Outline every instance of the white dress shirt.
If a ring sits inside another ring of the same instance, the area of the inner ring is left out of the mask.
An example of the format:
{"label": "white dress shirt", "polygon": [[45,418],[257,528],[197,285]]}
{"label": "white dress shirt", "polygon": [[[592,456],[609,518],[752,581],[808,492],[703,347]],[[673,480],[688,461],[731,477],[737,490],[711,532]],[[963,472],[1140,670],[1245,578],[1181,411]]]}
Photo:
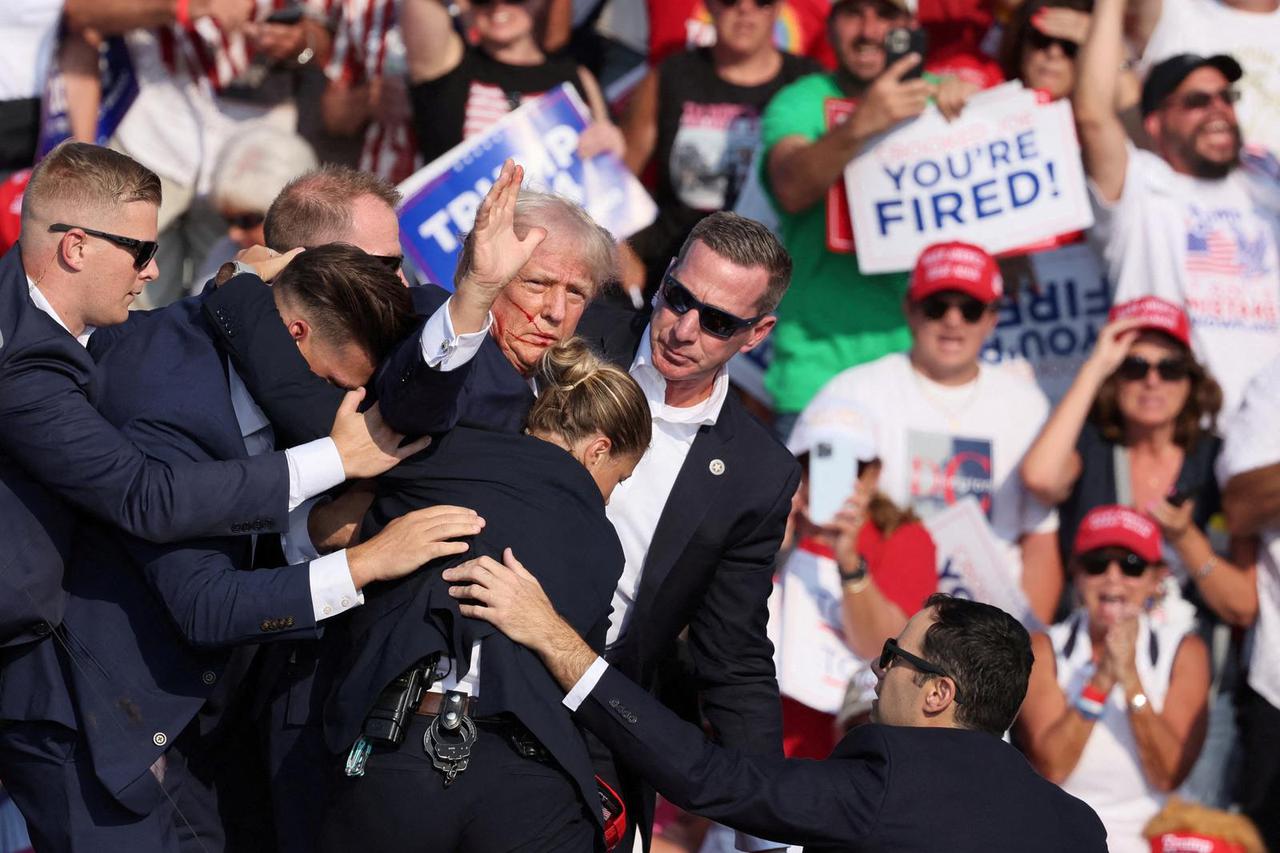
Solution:
{"label": "white dress shirt", "polygon": [[728,372],[722,368],[715,377],[711,395],[705,400],[690,407],[674,407],[665,403],[666,380],[652,364],[650,331],[647,326],[629,372],[643,390],[653,418],[652,441],[631,477],[616,487],[606,508],[607,515],[617,531],[625,556],[624,569],[613,596],[607,644],[610,648],[619,640],[625,630],[640,588],[643,569],[653,537],[673,486],[700,428],[716,423],[729,390]]}

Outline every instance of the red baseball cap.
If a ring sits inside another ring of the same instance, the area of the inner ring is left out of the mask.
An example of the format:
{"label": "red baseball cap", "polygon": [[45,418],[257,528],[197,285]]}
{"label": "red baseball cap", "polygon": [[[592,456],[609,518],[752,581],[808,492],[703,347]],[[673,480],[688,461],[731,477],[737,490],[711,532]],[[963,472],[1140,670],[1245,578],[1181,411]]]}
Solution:
{"label": "red baseball cap", "polygon": [[1245,853],[1245,848],[1243,844],[1232,842],[1213,836],[1184,831],[1163,833],[1150,839],[1151,853]]}
{"label": "red baseball cap", "polygon": [[1078,555],[1101,548],[1114,547],[1125,548],[1150,563],[1157,562],[1161,557],[1161,537],[1157,526],[1154,521],[1131,508],[1119,505],[1102,505],[1090,510],[1081,522],[1076,534],[1072,555]]}
{"label": "red baseball cap", "polygon": [[1167,334],[1186,347],[1190,348],[1190,333],[1188,316],[1179,304],[1154,296],[1146,296],[1113,306],[1108,316],[1108,323],[1120,320],[1134,318],[1143,321],[1139,329],[1159,331]]}
{"label": "red baseball cap", "polygon": [[975,245],[962,242],[947,242],[928,246],[919,256],[912,274],[907,296],[913,303],[940,291],[958,291],[969,295],[986,304],[996,301],[1003,293],[1003,281],[995,260],[989,253]]}

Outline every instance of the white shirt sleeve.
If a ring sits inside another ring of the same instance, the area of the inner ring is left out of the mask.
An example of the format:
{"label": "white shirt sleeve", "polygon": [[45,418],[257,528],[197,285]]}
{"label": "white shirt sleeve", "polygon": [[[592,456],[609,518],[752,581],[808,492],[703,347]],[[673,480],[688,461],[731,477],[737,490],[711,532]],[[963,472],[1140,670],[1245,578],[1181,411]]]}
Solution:
{"label": "white shirt sleeve", "polygon": [[355,588],[351,578],[345,549],[311,560],[309,568],[310,587],[314,616],[317,622],[338,615],[364,603],[363,593]]}
{"label": "white shirt sleeve", "polygon": [[1240,473],[1280,462],[1280,430],[1276,426],[1280,411],[1280,359],[1276,359],[1255,375],[1246,388],[1242,403],[1229,419],[1223,431],[1224,444],[1216,464],[1216,474],[1223,485],[1232,477]]}
{"label": "white shirt sleeve", "polygon": [[595,687],[606,670],[608,665],[602,657],[597,657],[596,659],[564,698],[561,703],[572,712],[577,710],[582,703]]}
{"label": "white shirt sleeve", "polygon": [[475,356],[494,322],[491,313],[487,316],[484,328],[479,331],[459,335],[455,333],[449,314],[450,298],[437,309],[426,322],[420,339],[423,358],[428,367],[444,372],[453,370],[467,363]]}
{"label": "white shirt sleeve", "polygon": [[290,514],[304,502],[344,482],[347,477],[335,442],[327,436],[289,449],[285,451],[289,475],[289,495],[288,510]]}

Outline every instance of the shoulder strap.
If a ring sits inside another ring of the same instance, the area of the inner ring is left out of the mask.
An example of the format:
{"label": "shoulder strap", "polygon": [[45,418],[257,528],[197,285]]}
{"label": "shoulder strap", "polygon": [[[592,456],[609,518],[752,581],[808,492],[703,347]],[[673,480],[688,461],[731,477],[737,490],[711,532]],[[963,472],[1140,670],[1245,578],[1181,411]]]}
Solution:
{"label": "shoulder strap", "polygon": [[1116,497],[1116,503],[1122,506],[1131,506],[1133,502],[1129,457],[1127,450],[1122,444],[1117,442],[1112,449]]}

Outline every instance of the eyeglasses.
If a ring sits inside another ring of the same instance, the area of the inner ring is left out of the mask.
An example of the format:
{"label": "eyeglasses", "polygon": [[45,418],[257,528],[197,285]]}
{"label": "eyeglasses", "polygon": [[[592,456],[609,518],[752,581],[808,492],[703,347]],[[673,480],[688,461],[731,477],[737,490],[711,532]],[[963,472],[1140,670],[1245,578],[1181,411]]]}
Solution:
{"label": "eyeglasses", "polygon": [[246,213],[234,215],[224,215],[224,219],[229,227],[233,227],[242,230],[250,230],[259,226],[265,221],[265,214],[256,213]]}
{"label": "eyeglasses", "polygon": [[953,306],[959,309],[965,322],[971,324],[977,323],[991,307],[972,296],[963,295],[949,296],[938,294],[932,294],[922,300],[919,304],[922,314],[928,319],[934,321],[942,319]]}
{"label": "eyeglasses", "polygon": [[1186,93],[1176,98],[1170,97],[1166,104],[1176,106],[1184,110],[1197,110],[1207,108],[1216,100],[1221,101],[1224,106],[1230,107],[1239,101],[1241,96],[1239,90],[1232,88],[1226,88],[1216,92],[1196,91]]}
{"label": "eyeglasses", "polygon": [[381,262],[393,273],[399,273],[404,260],[403,256],[372,255],[372,257]]}
{"label": "eyeglasses", "polygon": [[1146,379],[1153,367],[1162,381],[1173,382],[1185,379],[1189,376],[1190,367],[1186,359],[1174,357],[1162,359],[1154,364],[1139,356],[1127,356],[1121,363],[1116,372],[1123,379],[1127,381],[1140,381]]}
{"label": "eyeglasses", "polygon": [[697,309],[699,313],[699,322],[703,331],[719,339],[728,339],[738,332],[754,325],[767,316],[767,312],[752,318],[744,319],[700,301],[671,273],[667,272],[664,276],[661,293],[663,300],[670,309],[680,316],[693,309]]}
{"label": "eyeglasses", "polygon": [[1075,59],[1080,46],[1075,42],[1065,39],[1053,37],[1044,33],[1033,26],[1029,28],[1026,38],[1028,46],[1036,50],[1048,50],[1052,45],[1057,44],[1065,55],[1071,59]]}
{"label": "eyeglasses", "polygon": [[878,663],[880,670],[889,670],[895,658],[900,658],[908,663],[917,670],[923,673],[946,677],[950,677],[942,668],[902,649],[893,638],[887,638],[883,646]]}
{"label": "eyeglasses", "polygon": [[1092,576],[1098,576],[1104,574],[1112,563],[1117,563],[1125,576],[1131,578],[1141,577],[1147,570],[1151,564],[1137,555],[1124,549],[1099,549],[1079,555],[1077,559],[1085,573]]}
{"label": "eyeglasses", "polygon": [[50,226],[49,231],[57,233],[68,232],[74,229],[82,231],[87,235],[103,239],[131,252],[134,259],[133,265],[136,270],[140,271],[147,267],[154,258],[158,250],[158,241],[145,241],[83,227],[61,223],[56,223]]}

